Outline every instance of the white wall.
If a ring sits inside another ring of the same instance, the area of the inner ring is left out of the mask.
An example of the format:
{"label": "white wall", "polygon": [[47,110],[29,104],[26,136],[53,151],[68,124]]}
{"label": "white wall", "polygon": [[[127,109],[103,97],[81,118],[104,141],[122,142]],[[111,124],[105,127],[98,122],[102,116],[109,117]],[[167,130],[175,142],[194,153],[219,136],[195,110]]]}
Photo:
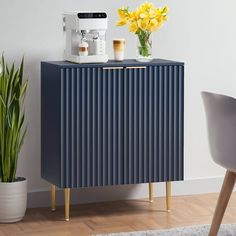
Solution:
{"label": "white wall", "polygon": [[[169,4],[170,12],[169,21],[153,36],[155,57],[184,61],[185,65],[185,173],[185,179],[210,178],[223,175],[224,171],[212,162],[209,154],[207,142],[204,112],[200,94],[203,89],[236,96],[236,72],[235,68],[236,58],[236,16],[235,12],[236,4],[235,0],[188,0],[170,1],[152,0],[157,5]],[[135,58],[136,46],[136,37],[128,32],[127,28],[119,28],[114,25],[117,18],[116,10],[123,5],[133,7],[144,1],[118,0],[84,0],[0,0],[0,54],[3,50],[8,60],[19,62],[21,56],[25,55],[26,65],[26,74],[29,79],[29,89],[26,104],[28,127],[28,132],[25,144],[21,153],[18,170],[18,174],[28,177],[29,183],[29,191],[39,191],[48,189],[47,183],[40,178],[40,60],[57,60],[62,58],[63,45],[62,22],[62,15],[63,11],[84,10],[107,11],[109,18],[109,29],[107,33],[107,47],[110,58],[112,58],[112,39],[116,37],[124,37],[127,41],[126,58]],[[139,192],[144,188],[140,186]]]}

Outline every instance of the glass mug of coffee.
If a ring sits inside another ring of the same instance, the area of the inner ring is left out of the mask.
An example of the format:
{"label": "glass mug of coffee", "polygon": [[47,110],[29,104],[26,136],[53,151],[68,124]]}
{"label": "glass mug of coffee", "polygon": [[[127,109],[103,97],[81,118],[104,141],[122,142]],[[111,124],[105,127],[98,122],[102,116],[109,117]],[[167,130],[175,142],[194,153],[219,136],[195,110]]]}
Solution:
{"label": "glass mug of coffee", "polygon": [[123,38],[119,39],[114,39],[113,42],[114,57],[115,61],[123,61],[124,59],[125,42],[125,39],[121,39]]}

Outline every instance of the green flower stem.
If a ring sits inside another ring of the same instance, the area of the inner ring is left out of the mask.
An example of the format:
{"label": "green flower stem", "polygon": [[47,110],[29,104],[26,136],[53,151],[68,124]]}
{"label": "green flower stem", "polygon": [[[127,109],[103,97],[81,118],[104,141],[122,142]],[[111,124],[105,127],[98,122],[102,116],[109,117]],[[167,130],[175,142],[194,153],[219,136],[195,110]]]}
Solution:
{"label": "green flower stem", "polygon": [[136,34],[137,34],[139,42],[140,45],[138,46],[139,54],[144,57],[146,57],[150,56],[150,52],[149,49],[151,46],[150,38],[151,32],[140,30],[138,30]]}

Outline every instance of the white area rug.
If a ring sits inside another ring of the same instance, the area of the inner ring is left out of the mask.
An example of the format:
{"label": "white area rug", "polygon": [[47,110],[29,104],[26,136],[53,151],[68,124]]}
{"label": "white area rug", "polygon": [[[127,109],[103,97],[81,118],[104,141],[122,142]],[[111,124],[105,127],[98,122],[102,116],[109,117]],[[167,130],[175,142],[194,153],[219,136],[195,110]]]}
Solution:
{"label": "white area rug", "polygon": [[[197,226],[183,227],[179,228],[175,228],[167,230],[160,230],[142,231],[132,232],[123,233],[119,233],[101,234],[96,236],[208,236],[209,230],[210,225],[199,225]],[[236,236],[236,224],[223,224],[225,225],[221,225],[221,226],[218,236]]]}

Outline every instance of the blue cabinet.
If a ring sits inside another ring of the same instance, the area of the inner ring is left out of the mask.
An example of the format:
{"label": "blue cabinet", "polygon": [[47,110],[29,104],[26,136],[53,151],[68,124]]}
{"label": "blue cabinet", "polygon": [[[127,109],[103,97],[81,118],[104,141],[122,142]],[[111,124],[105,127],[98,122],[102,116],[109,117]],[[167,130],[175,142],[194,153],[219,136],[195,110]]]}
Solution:
{"label": "blue cabinet", "polygon": [[74,64],[66,62],[42,62],[41,67],[41,143],[42,161],[41,169],[42,177],[54,185],[61,188],[78,188],[100,186],[174,181],[183,180],[183,150],[184,96],[184,63],[165,60],[156,59],[149,63],[141,63],[130,59],[120,63],[110,61],[105,64]]}

